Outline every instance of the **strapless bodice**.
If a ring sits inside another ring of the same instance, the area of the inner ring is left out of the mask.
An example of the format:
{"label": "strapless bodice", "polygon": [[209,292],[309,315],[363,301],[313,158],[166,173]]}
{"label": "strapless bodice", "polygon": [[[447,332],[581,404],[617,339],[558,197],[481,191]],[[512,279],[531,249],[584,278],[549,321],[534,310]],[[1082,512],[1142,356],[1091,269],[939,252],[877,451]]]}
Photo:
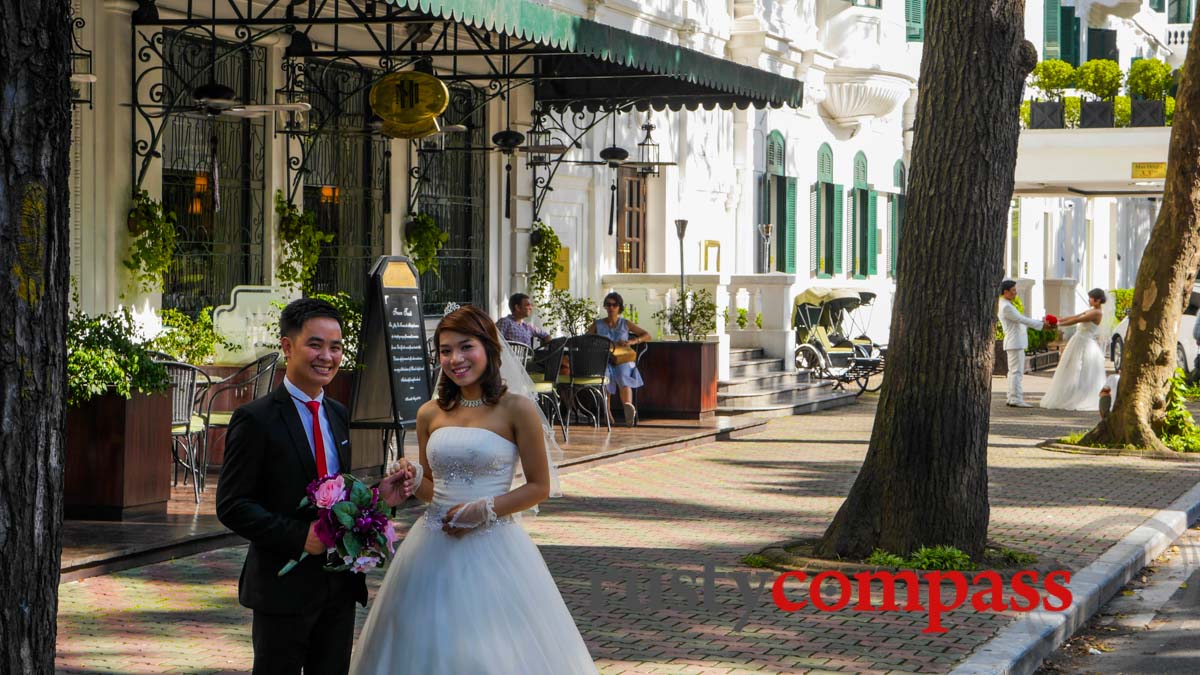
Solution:
{"label": "strapless bodice", "polygon": [[428,512],[437,519],[453,506],[485,497],[494,497],[510,491],[514,476],[517,457],[517,445],[490,430],[472,427],[440,427],[431,434],[426,447],[426,456],[433,474],[434,496]]}

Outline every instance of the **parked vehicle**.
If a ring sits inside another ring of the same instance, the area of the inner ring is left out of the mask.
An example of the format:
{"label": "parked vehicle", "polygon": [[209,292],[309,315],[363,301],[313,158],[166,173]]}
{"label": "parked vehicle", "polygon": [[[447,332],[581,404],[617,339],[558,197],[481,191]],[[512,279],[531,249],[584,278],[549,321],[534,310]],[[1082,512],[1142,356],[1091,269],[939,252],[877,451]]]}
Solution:
{"label": "parked vehicle", "polygon": [[[1197,356],[1197,346],[1193,335],[1197,306],[1191,305],[1180,318],[1177,329],[1175,354],[1176,366],[1191,375]],[[1113,333],[1109,347],[1109,355],[1116,369],[1120,369],[1123,358],[1124,345],[1128,328],[1128,315],[1118,323]]]}
{"label": "parked vehicle", "polygon": [[870,379],[883,371],[886,348],[876,343],[861,330],[862,322],[856,322],[854,314],[859,308],[870,306],[876,294],[852,289],[824,288],[813,288],[800,293],[794,300],[792,324],[796,332],[795,366],[807,370],[816,378],[832,380],[839,389],[852,382],[858,386],[859,392],[878,390],[882,378]]}

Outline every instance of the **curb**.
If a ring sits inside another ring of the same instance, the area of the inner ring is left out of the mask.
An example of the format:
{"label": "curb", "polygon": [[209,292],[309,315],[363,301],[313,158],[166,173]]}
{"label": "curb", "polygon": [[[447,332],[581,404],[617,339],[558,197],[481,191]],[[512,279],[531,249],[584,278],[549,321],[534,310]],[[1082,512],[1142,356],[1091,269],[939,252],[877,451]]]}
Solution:
{"label": "curb", "polygon": [[1024,675],[1036,671],[1042,661],[1080,628],[1142,568],[1161,554],[1193,523],[1200,517],[1200,483],[1156,513],[1110,548],[1095,561],[1074,575],[1069,586],[1073,595],[1072,605],[1063,612],[1034,611],[1007,626],[953,670],[952,674],[1005,674]]}

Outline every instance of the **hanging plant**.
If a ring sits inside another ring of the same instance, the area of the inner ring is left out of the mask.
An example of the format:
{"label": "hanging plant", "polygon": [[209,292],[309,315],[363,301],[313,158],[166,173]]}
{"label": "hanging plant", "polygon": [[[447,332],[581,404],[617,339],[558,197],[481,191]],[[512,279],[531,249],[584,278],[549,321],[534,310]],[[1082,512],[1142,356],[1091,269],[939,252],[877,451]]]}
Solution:
{"label": "hanging plant", "polygon": [[561,242],[554,230],[542,221],[533,222],[530,238],[528,280],[529,292],[536,302],[543,302],[557,275],[565,268],[557,262],[561,247]]}
{"label": "hanging plant", "polygon": [[172,212],[165,212],[161,203],[151,198],[147,191],[139,190],[135,195],[127,217],[127,228],[132,236],[127,257],[122,264],[130,271],[134,288],[142,292],[151,293],[162,289],[174,256],[176,237],[176,215]]}
{"label": "hanging plant", "polygon": [[430,215],[423,213],[414,213],[405,228],[405,236],[408,254],[414,265],[421,275],[431,271],[436,276],[440,276],[438,264],[438,254],[442,247],[448,242],[449,233],[442,230]]}
{"label": "hanging plant", "polygon": [[275,192],[275,210],[279,218],[279,236],[281,241],[283,254],[277,272],[277,276],[282,286],[288,289],[300,289],[306,292],[315,274],[322,244],[331,242],[334,238],[332,233],[323,233],[317,229],[314,212],[303,212],[295,205],[286,200],[281,189]]}

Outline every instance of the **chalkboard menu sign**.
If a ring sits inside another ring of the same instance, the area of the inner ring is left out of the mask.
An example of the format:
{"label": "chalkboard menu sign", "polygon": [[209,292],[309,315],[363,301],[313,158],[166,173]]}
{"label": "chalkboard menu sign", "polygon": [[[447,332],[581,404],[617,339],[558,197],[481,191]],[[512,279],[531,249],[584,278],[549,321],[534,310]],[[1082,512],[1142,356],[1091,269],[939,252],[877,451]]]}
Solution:
{"label": "chalkboard menu sign", "polygon": [[418,277],[409,259],[403,256],[382,256],[371,270],[361,333],[358,346],[362,369],[359,373],[351,409],[351,425],[358,428],[408,427],[415,425],[418,408],[430,398],[431,387]]}

